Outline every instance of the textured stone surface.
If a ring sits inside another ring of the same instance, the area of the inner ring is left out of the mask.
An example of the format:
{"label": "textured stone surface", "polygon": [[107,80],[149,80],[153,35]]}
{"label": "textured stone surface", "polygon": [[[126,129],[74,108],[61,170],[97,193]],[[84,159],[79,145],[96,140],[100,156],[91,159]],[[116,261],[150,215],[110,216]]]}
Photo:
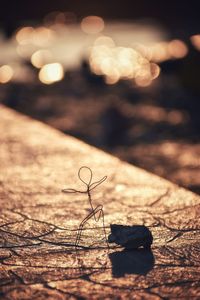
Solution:
{"label": "textured stone surface", "polygon": [[[152,174],[124,163],[113,157],[35,121],[29,119],[1,106],[0,111],[0,295],[1,299],[75,299],[79,298],[94,299],[196,299],[200,299],[200,197]],[[108,180],[91,192],[94,205],[103,204],[107,234],[111,223],[132,225],[136,224],[148,226],[152,232],[154,241],[151,252],[145,249],[126,251],[117,246],[107,249],[101,222],[95,224],[91,219],[84,228],[78,252],[74,248],[77,227],[82,219],[88,214],[89,205],[85,194],[61,194],[61,188],[85,188],[76,175],[81,165],[86,165],[93,169],[95,181],[107,174]]]}

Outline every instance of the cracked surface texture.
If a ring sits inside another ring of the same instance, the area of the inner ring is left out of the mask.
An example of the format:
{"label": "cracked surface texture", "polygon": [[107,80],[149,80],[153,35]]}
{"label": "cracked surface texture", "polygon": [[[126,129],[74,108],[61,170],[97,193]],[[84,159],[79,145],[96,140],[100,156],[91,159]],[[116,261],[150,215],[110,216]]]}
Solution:
{"label": "cracked surface texture", "polygon": [[[0,298],[5,299],[146,299],[200,299],[200,197],[165,180],[138,168],[132,166],[86,144],[46,126],[1,106],[0,111],[0,225]],[[101,203],[104,207],[106,231],[110,233],[109,225],[113,223],[131,225],[135,224],[146,225],[152,232],[154,239],[151,251],[142,249],[126,251],[114,244],[108,250],[101,222],[96,223],[90,219],[83,230],[78,250],[74,249],[77,227],[89,212],[89,205],[85,194],[63,194],[60,189],[69,188],[84,189],[84,185],[78,180],[77,171],[83,164],[93,169],[94,182],[107,174],[108,180],[91,192],[95,207]]]}

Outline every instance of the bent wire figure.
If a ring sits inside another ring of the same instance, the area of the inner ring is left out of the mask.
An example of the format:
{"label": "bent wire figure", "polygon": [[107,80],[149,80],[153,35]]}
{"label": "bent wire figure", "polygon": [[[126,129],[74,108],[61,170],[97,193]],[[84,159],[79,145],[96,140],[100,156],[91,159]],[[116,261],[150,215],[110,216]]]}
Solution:
{"label": "bent wire figure", "polygon": [[[103,205],[97,205],[95,208],[92,203],[91,192],[93,190],[107,179],[107,176],[105,176],[98,181],[92,183],[93,174],[91,169],[89,167],[83,166],[79,169],[78,173],[78,177],[86,186],[86,190],[82,191],[74,189],[68,188],[70,189],[63,189],[62,192],[67,193],[76,193],[87,194],[89,203],[91,208],[91,210],[89,214],[83,219],[78,228],[77,233],[75,244],[75,248],[77,249],[79,242],[81,238],[82,231],[85,224],[86,223],[93,217],[96,222],[98,222],[102,216],[102,219],[104,234],[106,242],[107,242],[107,238],[106,233],[104,219]],[[84,180],[82,176],[81,177],[81,172],[85,170],[89,170],[89,176],[88,180]]]}

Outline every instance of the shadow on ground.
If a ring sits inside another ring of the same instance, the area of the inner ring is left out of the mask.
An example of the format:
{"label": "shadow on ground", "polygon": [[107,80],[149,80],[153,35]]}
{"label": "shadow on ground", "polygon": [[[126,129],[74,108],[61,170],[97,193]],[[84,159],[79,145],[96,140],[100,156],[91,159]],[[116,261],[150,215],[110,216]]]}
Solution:
{"label": "shadow on ground", "polygon": [[150,271],[153,269],[155,261],[154,256],[151,250],[143,249],[136,249],[134,250],[127,250],[117,251],[113,253],[109,254],[109,256],[112,266],[112,276],[116,278],[123,277],[127,274],[132,274],[145,275]]}

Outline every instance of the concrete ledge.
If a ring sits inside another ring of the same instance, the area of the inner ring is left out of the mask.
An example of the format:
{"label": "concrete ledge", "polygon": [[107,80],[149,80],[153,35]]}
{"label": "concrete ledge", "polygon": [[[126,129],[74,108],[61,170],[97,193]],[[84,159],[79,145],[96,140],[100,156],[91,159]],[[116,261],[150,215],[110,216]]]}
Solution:
{"label": "concrete ledge", "polygon": [[[74,299],[81,297],[88,299],[161,299],[165,298],[200,299],[200,247],[199,243],[200,233],[200,197],[157,176],[123,162],[74,138],[65,135],[41,123],[28,118],[0,105],[0,295],[6,299]],[[87,215],[89,207],[85,194],[61,194],[61,188],[85,188],[77,178],[77,170],[84,164],[93,170],[94,182],[107,174],[108,179],[93,192],[93,202],[104,206],[106,230],[108,234],[110,223],[127,224],[143,224],[149,227],[153,234],[154,240],[152,251],[136,250],[128,252],[114,246],[108,250],[103,237],[102,224],[94,224],[91,220],[85,228],[81,241],[83,248],[90,245],[91,249],[78,251],[78,258],[73,246],[75,240],[77,227],[82,219]]]}

